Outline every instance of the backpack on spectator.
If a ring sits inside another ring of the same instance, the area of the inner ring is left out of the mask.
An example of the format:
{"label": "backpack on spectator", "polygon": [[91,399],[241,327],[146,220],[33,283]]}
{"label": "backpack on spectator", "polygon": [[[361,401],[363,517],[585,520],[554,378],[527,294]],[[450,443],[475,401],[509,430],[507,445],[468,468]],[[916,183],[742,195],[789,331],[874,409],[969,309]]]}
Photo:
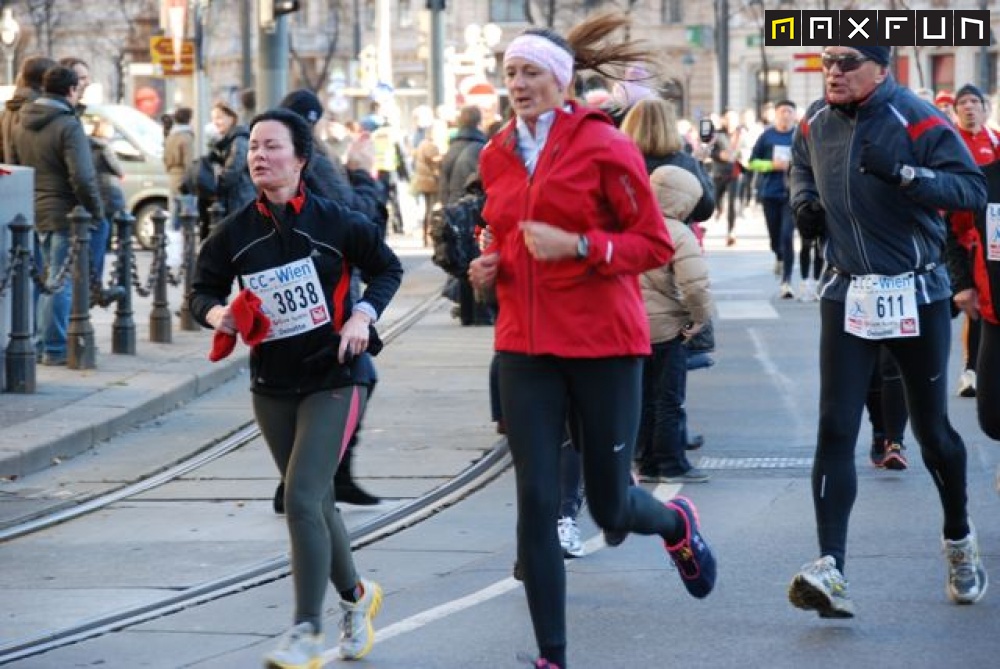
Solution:
{"label": "backpack on spectator", "polygon": [[216,174],[209,153],[191,162],[186,171],[180,187],[180,192],[189,195],[195,195],[200,199],[209,200],[215,197],[217,188]]}
{"label": "backpack on spectator", "polygon": [[429,232],[433,245],[432,261],[447,273],[457,278],[464,278],[467,274],[470,262],[480,254],[475,230],[484,226],[481,214],[486,197],[481,194],[468,194],[452,204],[436,207],[431,216]]}

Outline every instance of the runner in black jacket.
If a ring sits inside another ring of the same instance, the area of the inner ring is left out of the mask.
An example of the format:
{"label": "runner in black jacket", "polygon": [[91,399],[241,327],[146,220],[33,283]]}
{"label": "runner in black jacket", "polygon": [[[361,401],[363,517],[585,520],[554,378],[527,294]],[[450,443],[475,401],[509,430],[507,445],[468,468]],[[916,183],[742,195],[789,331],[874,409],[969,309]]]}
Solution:
{"label": "runner in black jacket", "polygon": [[[199,322],[224,334],[235,335],[236,320],[228,298],[234,280],[261,302],[261,309],[271,321],[268,335],[251,351],[251,384],[255,417],[286,485],[285,508],[291,542],[292,570],[296,600],[294,625],[266,660],[266,667],[303,667],[322,662],[323,599],[329,580],[340,594],[341,623],[340,656],[352,660],[367,655],[374,642],[372,619],[381,607],[382,591],[377,584],[357,577],[345,526],[333,502],[332,476],[365,408],[373,370],[365,352],[373,346],[372,325],[399,287],[403,270],[396,255],[382,242],[379,230],[360,215],[309,193],[302,184],[302,175],[312,154],[312,135],[306,121],[294,112],[276,109],[257,116],[252,122],[247,163],[259,197],[223,220],[201,248],[189,301],[191,312]],[[357,304],[350,297],[350,272],[355,264],[368,276],[368,286]]]}

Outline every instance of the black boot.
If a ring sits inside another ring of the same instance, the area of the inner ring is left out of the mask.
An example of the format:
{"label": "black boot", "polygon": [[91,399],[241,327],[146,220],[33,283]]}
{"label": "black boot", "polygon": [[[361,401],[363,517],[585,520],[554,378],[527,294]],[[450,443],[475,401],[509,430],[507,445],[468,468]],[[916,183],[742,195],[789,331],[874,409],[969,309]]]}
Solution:
{"label": "black boot", "polygon": [[352,475],[352,467],[353,451],[358,439],[355,435],[350,442],[344,456],[334,477],[335,501],[347,504],[366,506],[376,505],[381,502],[380,498],[370,494],[358,486]]}
{"label": "black boot", "polygon": [[283,479],[279,483],[274,494],[273,503],[273,509],[276,514],[283,515],[285,511],[284,498],[285,485]]}

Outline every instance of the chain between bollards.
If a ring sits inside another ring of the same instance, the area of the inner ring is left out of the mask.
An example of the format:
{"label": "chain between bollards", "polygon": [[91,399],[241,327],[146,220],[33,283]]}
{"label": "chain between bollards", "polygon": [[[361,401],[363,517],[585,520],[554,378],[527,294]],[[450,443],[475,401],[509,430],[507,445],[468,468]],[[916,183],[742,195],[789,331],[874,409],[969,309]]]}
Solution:
{"label": "chain between bollards", "polygon": [[81,206],[77,205],[68,216],[72,232],[74,246],[77,252],[73,269],[73,281],[71,303],[71,311],[67,331],[67,366],[71,369],[93,369],[95,365],[95,350],[94,333],[90,317],[90,226],[93,217]]}
{"label": "chain between bollards", "polygon": [[31,277],[32,237],[33,226],[19,213],[9,224],[16,265],[11,282],[11,329],[9,342],[5,354],[6,392],[28,394],[36,392],[36,357],[32,341],[32,281]]}

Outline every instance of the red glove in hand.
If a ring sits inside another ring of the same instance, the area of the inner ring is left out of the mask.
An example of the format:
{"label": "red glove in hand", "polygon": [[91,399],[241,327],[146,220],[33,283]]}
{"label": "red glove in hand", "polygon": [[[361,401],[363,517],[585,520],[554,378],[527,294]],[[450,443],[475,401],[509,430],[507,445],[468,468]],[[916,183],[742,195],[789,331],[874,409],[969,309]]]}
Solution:
{"label": "red glove in hand", "polygon": [[[234,299],[230,306],[230,310],[233,317],[237,332],[248,346],[255,346],[264,340],[270,330],[271,322],[261,309],[261,301],[255,294],[248,289],[244,289]],[[214,333],[212,349],[209,355],[210,361],[215,362],[225,358],[234,351],[237,336],[217,331]]]}

